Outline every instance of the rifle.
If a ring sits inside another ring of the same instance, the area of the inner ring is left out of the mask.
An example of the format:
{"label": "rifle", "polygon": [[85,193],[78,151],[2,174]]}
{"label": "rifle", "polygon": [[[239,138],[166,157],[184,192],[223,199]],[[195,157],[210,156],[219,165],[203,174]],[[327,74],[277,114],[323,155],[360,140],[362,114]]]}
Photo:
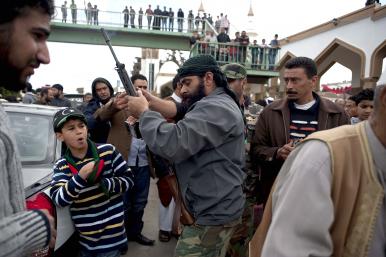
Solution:
{"label": "rifle", "polygon": [[[116,63],[116,65],[115,69],[117,72],[127,94],[131,96],[138,96],[135,89],[125,68],[125,64],[119,62],[119,61],[114,51],[110,42],[110,38],[104,28],[101,28],[101,31],[106,42],[113,56]],[[125,124],[131,135],[141,139],[141,135],[139,129],[139,123],[137,122],[133,125],[128,124],[125,120]]]}
{"label": "rifle", "polygon": [[107,33],[104,28],[101,28],[101,31],[110,50],[113,56],[116,63],[116,65],[115,69],[118,73],[118,74],[127,94],[131,96],[137,96],[136,90],[135,89],[133,85],[125,68],[125,64],[119,62],[110,42],[110,39]]}

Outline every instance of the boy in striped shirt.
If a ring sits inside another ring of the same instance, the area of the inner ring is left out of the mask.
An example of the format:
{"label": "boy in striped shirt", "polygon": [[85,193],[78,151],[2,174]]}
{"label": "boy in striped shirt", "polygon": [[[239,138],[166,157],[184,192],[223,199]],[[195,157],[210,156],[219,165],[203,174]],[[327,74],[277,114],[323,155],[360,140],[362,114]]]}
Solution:
{"label": "boy in striped shirt", "polygon": [[55,162],[53,179],[51,185],[50,196],[57,206],[63,207],[69,205],[72,219],[79,236],[79,241],[81,250],[80,257],[120,257],[120,249],[126,247],[127,241],[124,225],[124,211],[122,194],[132,188],[133,182],[127,166],[121,155],[113,145],[105,144],[97,145],[87,138],[87,128],[85,116],[79,111],[73,108],[67,108],[57,112],[54,117],[53,124],[56,135],[59,140],[65,143],[68,149],[62,157]]}

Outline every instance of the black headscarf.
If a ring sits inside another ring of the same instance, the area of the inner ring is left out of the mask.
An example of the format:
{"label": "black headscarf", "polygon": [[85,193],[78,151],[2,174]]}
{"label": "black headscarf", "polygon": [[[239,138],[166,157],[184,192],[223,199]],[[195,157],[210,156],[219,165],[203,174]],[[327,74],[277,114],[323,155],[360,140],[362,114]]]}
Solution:
{"label": "black headscarf", "polygon": [[225,76],[221,70],[219,66],[213,57],[209,55],[198,55],[191,58],[186,61],[180,69],[178,69],[178,75],[182,78],[188,76],[196,76],[203,77],[206,72],[212,72],[214,75],[214,79],[216,86],[224,88],[225,93],[229,95],[236,103],[239,107],[239,103],[234,92],[230,89]]}

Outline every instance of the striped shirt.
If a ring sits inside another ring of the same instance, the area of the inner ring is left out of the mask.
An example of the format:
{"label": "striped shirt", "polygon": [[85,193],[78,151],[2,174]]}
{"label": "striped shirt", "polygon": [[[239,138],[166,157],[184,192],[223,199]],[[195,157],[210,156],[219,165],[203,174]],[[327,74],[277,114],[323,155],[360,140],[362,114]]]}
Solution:
{"label": "striped shirt", "polygon": [[[104,166],[102,170],[100,183],[94,185],[90,185],[78,175],[74,175],[70,169],[67,161],[63,158],[59,159],[54,166],[54,173],[51,187],[50,196],[57,206],[65,206],[70,205],[70,212],[76,229],[79,234],[80,242],[81,247],[90,252],[97,253],[107,252],[119,249],[127,240],[124,225],[124,211],[122,194],[134,186],[125,161],[115,147],[109,144],[97,145],[99,158],[104,161]],[[77,171],[89,162],[93,161],[91,149],[89,148],[85,158],[81,160],[71,156],[75,162]],[[108,196],[102,189],[101,184],[108,190]]]}
{"label": "striped shirt", "polygon": [[304,109],[299,107],[293,102],[289,102],[290,114],[290,139],[295,141],[304,139],[305,138],[312,133],[318,130],[318,121],[319,101],[318,97],[314,102],[308,109]]}

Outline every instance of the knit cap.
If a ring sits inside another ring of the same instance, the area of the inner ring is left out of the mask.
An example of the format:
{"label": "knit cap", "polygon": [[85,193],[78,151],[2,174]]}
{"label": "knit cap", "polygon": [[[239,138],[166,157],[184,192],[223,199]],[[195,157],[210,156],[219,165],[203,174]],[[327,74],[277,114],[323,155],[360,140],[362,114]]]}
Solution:
{"label": "knit cap", "polygon": [[246,69],[242,65],[235,63],[231,63],[223,66],[221,68],[226,77],[232,79],[242,79],[246,78],[247,74]]}

